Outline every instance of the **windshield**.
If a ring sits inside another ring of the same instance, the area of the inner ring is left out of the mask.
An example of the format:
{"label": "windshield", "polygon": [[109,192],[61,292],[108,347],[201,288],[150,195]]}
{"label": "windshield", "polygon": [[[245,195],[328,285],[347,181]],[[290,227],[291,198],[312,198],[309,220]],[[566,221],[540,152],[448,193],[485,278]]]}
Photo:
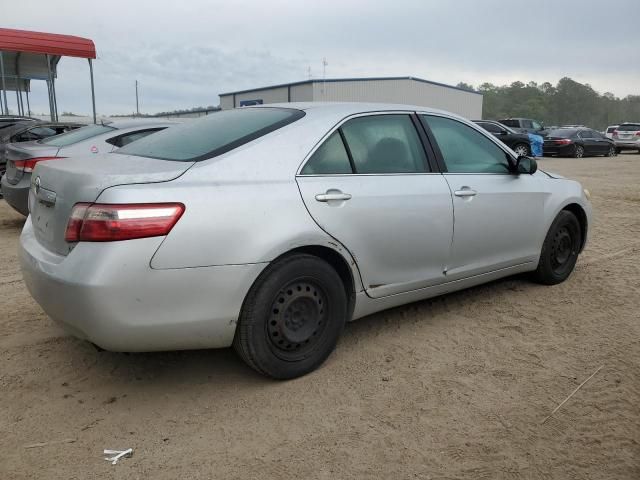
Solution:
{"label": "windshield", "polygon": [[60,147],[67,146],[96,136],[116,129],[115,128],[103,125],[89,125],[63,134],[57,135],[41,141],[40,143]]}
{"label": "windshield", "polygon": [[627,132],[632,131],[636,131],[640,130],[640,124],[629,124],[627,125],[621,125],[616,129],[619,131]]}
{"label": "windshield", "polygon": [[551,130],[548,135],[548,137],[567,138],[569,138],[576,134],[577,130],[573,129],[554,129],[556,130]]}
{"label": "windshield", "polygon": [[304,112],[299,110],[283,108],[263,107],[259,108],[244,108],[219,112],[191,122],[149,136],[118,150],[116,153],[168,160],[191,162],[214,157],[260,137],[297,120],[304,116]]}

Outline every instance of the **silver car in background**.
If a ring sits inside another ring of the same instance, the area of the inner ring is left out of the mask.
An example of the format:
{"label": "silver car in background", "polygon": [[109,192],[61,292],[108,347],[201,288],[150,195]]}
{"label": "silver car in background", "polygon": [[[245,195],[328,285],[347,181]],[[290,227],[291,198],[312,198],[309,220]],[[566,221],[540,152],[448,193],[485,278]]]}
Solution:
{"label": "silver car in background", "polygon": [[612,137],[615,143],[616,149],[618,153],[625,150],[637,150],[640,154],[640,123],[624,123],[619,125],[613,133]]}
{"label": "silver car in background", "polygon": [[6,162],[6,170],[0,182],[0,189],[8,204],[15,210],[24,215],[28,215],[28,195],[31,182],[31,174],[36,164],[42,161],[54,161],[73,156],[111,152],[148,135],[178,123],[174,121],[153,119],[149,120],[134,119],[136,120],[121,120],[86,126],[76,130],[47,138],[41,140],[0,145],[0,155]]}
{"label": "silver car in background", "polygon": [[518,156],[477,125],[449,113],[401,104],[291,104],[227,110],[144,138],[109,155],[95,155],[37,164],[29,200],[31,213],[22,232],[20,255],[25,282],[32,295],[50,316],[74,334],[111,351],[139,351],[233,347],[250,366],[268,376],[283,379],[303,375],[318,367],[331,353],[346,322],[386,309],[526,271],[543,284],[556,284],[568,278],[586,241],[592,214],[588,194],[579,183],[537,170],[535,160]]}

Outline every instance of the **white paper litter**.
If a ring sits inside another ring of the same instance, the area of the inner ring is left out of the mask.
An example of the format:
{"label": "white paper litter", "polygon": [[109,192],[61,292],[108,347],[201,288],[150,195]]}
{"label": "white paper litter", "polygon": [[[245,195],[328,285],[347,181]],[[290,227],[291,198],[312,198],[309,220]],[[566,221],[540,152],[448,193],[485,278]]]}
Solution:
{"label": "white paper litter", "polygon": [[106,455],[113,455],[110,457],[105,457],[105,461],[109,461],[114,465],[122,458],[131,457],[133,452],[132,448],[124,450],[114,450],[106,449],[102,452]]}

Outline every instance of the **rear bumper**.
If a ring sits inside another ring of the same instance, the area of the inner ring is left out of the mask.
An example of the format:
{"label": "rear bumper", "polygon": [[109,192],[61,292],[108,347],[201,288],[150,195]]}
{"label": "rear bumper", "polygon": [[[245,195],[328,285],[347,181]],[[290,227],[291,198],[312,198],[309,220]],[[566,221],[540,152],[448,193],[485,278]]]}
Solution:
{"label": "rear bumper", "polygon": [[616,148],[625,149],[631,149],[636,150],[636,149],[640,150],[640,139],[636,140],[614,140]]}
{"label": "rear bumper", "polygon": [[13,208],[20,213],[26,216],[29,214],[28,205],[28,200],[30,185],[30,177],[25,179],[26,175],[14,186],[7,181],[6,176],[3,176],[0,182],[0,187],[5,201]]}
{"label": "rear bumper", "polygon": [[543,155],[546,156],[556,155],[563,156],[573,156],[575,152],[575,147],[574,143],[569,145],[564,145],[560,146],[550,145],[549,146],[545,145],[543,147]]}
{"label": "rear bumper", "polygon": [[75,336],[86,339],[107,350],[128,352],[226,347],[231,345],[242,303],[251,285],[265,266],[261,264],[158,270],[150,269],[149,260],[164,238],[152,238],[110,243],[80,243],[65,257],[54,254],[40,245],[34,235],[30,217],[26,223],[20,239],[20,260],[24,279],[30,293],[48,315]]}

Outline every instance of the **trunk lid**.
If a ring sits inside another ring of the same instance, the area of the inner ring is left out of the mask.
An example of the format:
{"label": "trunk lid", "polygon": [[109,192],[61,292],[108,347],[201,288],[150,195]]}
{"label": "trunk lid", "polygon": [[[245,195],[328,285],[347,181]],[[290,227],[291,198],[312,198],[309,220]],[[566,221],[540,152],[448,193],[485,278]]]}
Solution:
{"label": "trunk lid", "polygon": [[86,157],[79,157],[38,163],[32,177],[32,185],[29,196],[29,209],[36,237],[41,244],[50,250],[64,256],[74,247],[63,239],[72,208],[76,203],[83,202],[94,203],[103,190],[112,186],[130,184],[168,182],[178,177],[191,167],[194,163],[169,161],[117,154],[102,154]]}
{"label": "trunk lid", "polygon": [[10,184],[15,185],[22,179],[24,172],[22,169],[16,167],[14,161],[40,157],[56,156],[60,148],[42,144],[34,141],[32,142],[22,142],[18,144],[6,144],[0,153],[6,160],[6,174],[7,180]]}

